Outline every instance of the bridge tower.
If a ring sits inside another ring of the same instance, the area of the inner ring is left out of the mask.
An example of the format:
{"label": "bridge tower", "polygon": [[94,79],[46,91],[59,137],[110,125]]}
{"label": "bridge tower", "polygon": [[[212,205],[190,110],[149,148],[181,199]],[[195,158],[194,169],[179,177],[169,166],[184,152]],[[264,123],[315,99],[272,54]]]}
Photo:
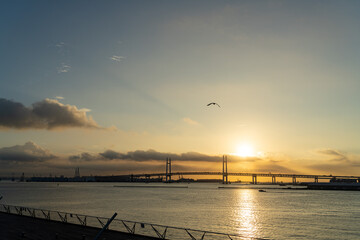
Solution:
{"label": "bridge tower", "polygon": [[76,167],[75,170],[74,178],[80,178],[80,172],[79,167]]}
{"label": "bridge tower", "polygon": [[257,174],[253,174],[252,177],[252,182],[253,184],[257,184],[258,183],[257,180]]}
{"label": "bridge tower", "polygon": [[166,177],[165,182],[170,183],[171,181],[171,158],[166,158]]}
{"label": "bridge tower", "polygon": [[223,165],[222,178],[223,176],[222,181],[223,184],[228,184],[228,175],[227,160],[227,155],[223,155]]}
{"label": "bridge tower", "polygon": [[272,184],[276,184],[276,178],[273,174],[272,177]]}

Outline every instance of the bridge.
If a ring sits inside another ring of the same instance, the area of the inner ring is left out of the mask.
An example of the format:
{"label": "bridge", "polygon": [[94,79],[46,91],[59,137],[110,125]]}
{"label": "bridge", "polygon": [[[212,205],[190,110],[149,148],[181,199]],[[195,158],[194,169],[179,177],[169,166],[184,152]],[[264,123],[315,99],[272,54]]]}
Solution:
{"label": "bridge", "polygon": [[120,177],[129,177],[132,181],[137,178],[145,178],[149,179],[152,177],[156,177],[161,178],[165,177],[165,182],[172,182],[171,178],[174,176],[195,175],[197,176],[201,175],[222,176],[222,184],[229,184],[228,176],[243,176],[252,177],[252,183],[257,185],[258,181],[258,177],[267,177],[271,178],[271,184],[277,184],[277,178],[283,178],[292,179],[292,183],[296,184],[298,179],[310,179],[317,183],[321,179],[353,179],[360,183],[360,176],[352,176],[330,175],[312,175],[302,174],[280,173],[272,173],[242,172],[228,172],[227,162],[227,157],[228,156],[224,155],[222,160],[222,172],[196,171],[198,172],[171,172],[171,158],[166,158],[166,173],[161,173],[139,174],[123,175]]}

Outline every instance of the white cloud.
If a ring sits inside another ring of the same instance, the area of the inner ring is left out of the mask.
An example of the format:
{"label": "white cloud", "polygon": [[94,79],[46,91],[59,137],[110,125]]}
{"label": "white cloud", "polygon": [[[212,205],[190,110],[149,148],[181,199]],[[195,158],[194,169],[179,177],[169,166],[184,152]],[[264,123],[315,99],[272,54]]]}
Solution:
{"label": "white cloud", "polygon": [[86,112],[90,112],[93,110],[86,108],[81,108],[83,109],[79,109],[79,111]]}
{"label": "white cloud", "polygon": [[113,56],[109,58],[112,60],[118,62],[122,61],[122,60],[126,58],[122,56],[118,56],[114,55]]}
{"label": "white cloud", "polygon": [[70,65],[63,63],[62,63],[60,67],[57,69],[59,74],[62,73],[66,73],[70,71],[71,67]]}
{"label": "white cloud", "polygon": [[55,46],[59,48],[61,48],[65,46],[65,43],[64,42],[60,42],[55,45]]}
{"label": "white cloud", "polygon": [[65,98],[61,96],[57,96],[54,98],[61,100],[63,100]]}

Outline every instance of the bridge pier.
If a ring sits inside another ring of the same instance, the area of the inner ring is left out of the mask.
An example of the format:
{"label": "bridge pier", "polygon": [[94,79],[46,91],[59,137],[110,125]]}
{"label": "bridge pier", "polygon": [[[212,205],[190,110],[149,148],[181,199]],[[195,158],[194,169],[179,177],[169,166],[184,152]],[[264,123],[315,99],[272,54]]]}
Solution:
{"label": "bridge pier", "polygon": [[227,156],[225,155],[223,155],[223,164],[222,179],[222,184],[228,184],[228,175],[227,160]]}
{"label": "bridge pier", "polygon": [[272,176],[272,184],[276,184],[276,177],[274,176]]}
{"label": "bridge pier", "polygon": [[166,183],[170,183],[171,181],[171,158],[166,158],[166,172],[165,181]]}
{"label": "bridge pier", "polygon": [[297,182],[296,177],[293,177],[292,179],[292,183],[295,185]]}
{"label": "bridge pier", "polygon": [[318,176],[315,176],[315,180],[314,178],[315,183],[318,183]]}
{"label": "bridge pier", "polygon": [[252,182],[253,184],[257,184],[257,176],[258,175],[254,174],[252,176]]}

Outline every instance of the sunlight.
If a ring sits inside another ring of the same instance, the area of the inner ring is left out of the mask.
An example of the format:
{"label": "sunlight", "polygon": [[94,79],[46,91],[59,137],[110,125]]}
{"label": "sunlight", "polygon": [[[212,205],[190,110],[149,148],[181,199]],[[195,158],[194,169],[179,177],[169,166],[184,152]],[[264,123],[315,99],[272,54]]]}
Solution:
{"label": "sunlight", "polygon": [[237,223],[238,223],[237,228],[239,232],[241,234],[251,238],[256,236],[258,233],[258,218],[256,206],[257,199],[256,198],[255,192],[252,190],[244,190],[246,189],[237,191],[238,197],[238,208],[234,209],[234,212]]}
{"label": "sunlight", "polygon": [[256,154],[252,145],[248,144],[244,144],[237,146],[236,150],[235,155],[242,157],[252,157],[256,155]]}

